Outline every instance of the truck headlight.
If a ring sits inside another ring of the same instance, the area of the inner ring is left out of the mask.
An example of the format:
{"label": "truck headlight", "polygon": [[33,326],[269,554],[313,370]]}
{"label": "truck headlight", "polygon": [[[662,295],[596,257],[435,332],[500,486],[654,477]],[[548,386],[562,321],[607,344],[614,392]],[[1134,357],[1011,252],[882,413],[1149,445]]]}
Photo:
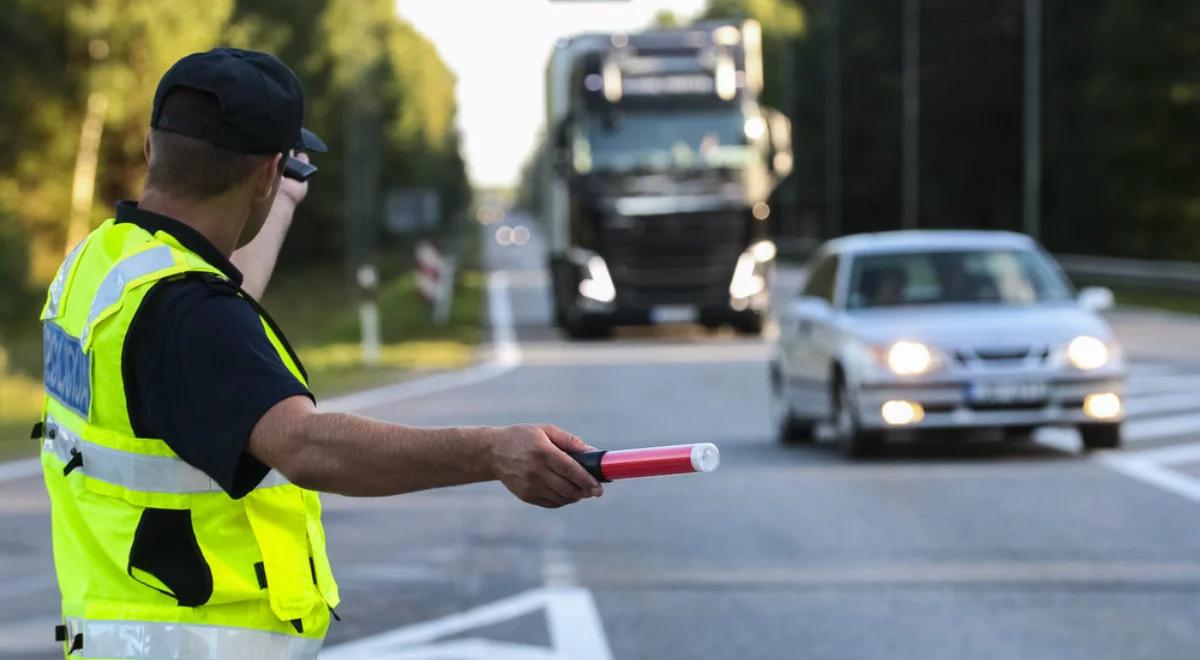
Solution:
{"label": "truck headlight", "polygon": [[934,362],[933,352],[927,346],[919,342],[909,341],[899,341],[891,346],[886,355],[887,364],[890,370],[897,375],[904,376],[915,376],[925,374],[932,369]]}
{"label": "truck headlight", "polygon": [[593,255],[586,260],[586,270],[589,276],[579,281],[579,293],[585,297],[603,303],[610,303],[614,301],[616,296],[615,286],[603,258],[597,255]]}
{"label": "truck headlight", "polygon": [[1069,363],[1076,368],[1083,370],[1093,370],[1104,366],[1109,363],[1110,355],[1109,350],[1105,343],[1099,339],[1089,336],[1078,336],[1068,344],[1066,353]]}
{"label": "truck headlight", "polygon": [[729,292],[733,299],[745,299],[758,294],[766,289],[767,281],[764,272],[766,265],[770,263],[776,255],[776,245],[767,239],[753,244],[739,256],[730,285]]}

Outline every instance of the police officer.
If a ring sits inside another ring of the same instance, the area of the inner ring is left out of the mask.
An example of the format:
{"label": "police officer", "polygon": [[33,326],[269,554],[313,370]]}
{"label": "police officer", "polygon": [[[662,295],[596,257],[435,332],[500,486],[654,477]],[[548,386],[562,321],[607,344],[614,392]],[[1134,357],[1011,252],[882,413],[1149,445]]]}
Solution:
{"label": "police officer", "polygon": [[328,559],[316,490],[360,496],[388,495],[497,479],[523,501],[552,508],[601,494],[600,485],[564,452],[590,449],[575,436],[547,424],[494,428],[412,428],[345,414],[317,413],[303,367],[280,330],[258,303],[306,184],[281,177],[287,154],[325,150],[321,140],[302,127],[303,101],[299,80],[280,60],[260,52],[219,49],[184,57],[165,74],[157,89],[145,151],[150,166],[142,201],[125,203],[67,256],[51,286],[43,312],[46,404],[35,434],[43,443],[44,478],[51,498],[55,560],[62,597],[63,622],[56,632],[68,655],[86,658],[314,658],[340,599]]}

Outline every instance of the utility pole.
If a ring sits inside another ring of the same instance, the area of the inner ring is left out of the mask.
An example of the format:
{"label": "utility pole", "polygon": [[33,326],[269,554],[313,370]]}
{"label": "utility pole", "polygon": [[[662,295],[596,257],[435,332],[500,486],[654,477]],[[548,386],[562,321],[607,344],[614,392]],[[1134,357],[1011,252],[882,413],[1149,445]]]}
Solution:
{"label": "utility pole", "polygon": [[829,0],[827,4],[826,27],[825,84],[825,111],[826,117],[825,136],[825,198],[827,239],[843,234],[842,204],[842,143],[842,104],[840,44],[840,0]]}
{"label": "utility pole", "polygon": [[1024,92],[1023,115],[1023,231],[1038,240],[1041,227],[1040,209],[1041,195],[1041,132],[1040,128],[1041,102],[1041,56],[1042,0],[1024,0]]}
{"label": "utility pole", "polygon": [[902,112],[902,227],[908,229],[918,228],[919,208],[919,123],[920,11],[920,0],[904,0],[903,9],[902,85],[903,89]]}
{"label": "utility pole", "polygon": [[377,225],[376,215],[380,172],[380,123],[377,93],[377,62],[369,60],[360,64],[356,71],[355,92],[347,98],[344,114],[344,135],[347,155],[345,169],[345,228],[346,266],[351,284],[359,301],[362,355],[364,364],[375,365],[379,363],[380,323],[375,301],[378,278],[371,256]]}

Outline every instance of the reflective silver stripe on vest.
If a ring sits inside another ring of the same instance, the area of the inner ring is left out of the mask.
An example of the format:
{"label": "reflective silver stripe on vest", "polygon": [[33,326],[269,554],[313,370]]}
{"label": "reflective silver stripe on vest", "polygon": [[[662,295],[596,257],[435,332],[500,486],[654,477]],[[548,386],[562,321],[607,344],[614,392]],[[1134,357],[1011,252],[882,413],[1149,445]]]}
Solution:
{"label": "reflective silver stripe on vest", "polygon": [[126,284],[131,281],[158,271],[168,269],[176,264],[170,248],[166,246],[158,246],[128,257],[116,263],[104,277],[94,297],[80,339],[85,347],[92,324],[101,313],[119,301],[123,295]]}
{"label": "reflective silver stripe on vest", "polygon": [[[75,453],[82,453],[82,464],[76,469],[91,478],[140,492],[183,494],[194,493],[219,492],[223,489],[203,472],[177,457],[148,455],[122,451],[89,442],[78,437],[49,417],[44,430],[43,450],[54,453],[64,462],[69,462]],[[255,488],[266,488],[288,484],[287,479],[276,470],[271,470]]]}
{"label": "reflective silver stripe on vest", "polygon": [[47,319],[54,319],[58,317],[59,308],[66,281],[74,262],[87,240],[85,239],[76,245],[66,257],[54,279],[50,286],[49,300],[47,310]]}
{"label": "reflective silver stripe on vest", "polygon": [[67,618],[68,640],[74,639],[77,634],[82,634],[83,647],[78,653],[84,658],[222,660],[310,660],[316,658],[322,646],[322,639],[299,637],[251,629],[198,624],[130,621],[103,621]]}

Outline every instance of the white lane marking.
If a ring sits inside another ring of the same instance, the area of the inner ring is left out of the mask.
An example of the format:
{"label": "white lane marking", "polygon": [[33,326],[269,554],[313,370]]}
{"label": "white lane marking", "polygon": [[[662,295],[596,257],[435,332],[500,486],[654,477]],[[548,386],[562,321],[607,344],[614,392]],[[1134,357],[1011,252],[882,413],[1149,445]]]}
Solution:
{"label": "white lane marking", "polygon": [[612,654],[605,636],[601,619],[591,593],[584,588],[555,588],[556,601],[553,607],[547,607],[548,623],[551,641],[557,652],[557,657],[567,660],[612,660]]}
{"label": "white lane marking", "polygon": [[1200,431],[1200,413],[1188,414],[1127,421],[1124,433],[1126,439],[1131,441],[1136,442],[1183,435]]}
{"label": "white lane marking", "polygon": [[1200,503],[1200,482],[1185,474],[1172,469],[1168,466],[1200,460],[1200,443],[1191,443],[1186,445],[1175,446],[1131,452],[1114,451],[1101,454],[1095,457],[1100,464],[1128,476],[1135,478]]}
{"label": "white lane marking", "polygon": [[[372,658],[376,660],[430,660],[446,658],[465,660],[490,660],[495,657],[515,660],[613,660],[592,597],[588,590],[576,587],[550,587],[536,589],[446,617],[397,629],[331,648],[321,654],[321,660],[350,660],[360,658]],[[493,625],[542,610],[547,618],[552,648],[472,638],[438,642],[442,638]]]}
{"label": "white lane marking", "polygon": [[1128,396],[1125,401],[1126,414],[1130,417],[1141,417],[1168,412],[1200,412],[1200,394],[1193,392],[1186,393]]}
{"label": "white lane marking", "polygon": [[1122,452],[1116,451],[1103,454],[1100,457],[1106,460],[1111,459],[1127,463],[1141,462],[1162,465],[1175,465],[1200,460],[1200,443],[1187,443],[1189,444],[1167,446],[1130,452]]}
{"label": "white lane marking", "polygon": [[508,286],[508,274],[504,271],[491,271],[487,278],[489,323],[491,327],[491,358],[482,364],[464,369],[401,383],[362,391],[322,402],[319,407],[323,412],[349,412],[432,394],[489,380],[509,372],[521,364],[522,358],[516,335]]}

